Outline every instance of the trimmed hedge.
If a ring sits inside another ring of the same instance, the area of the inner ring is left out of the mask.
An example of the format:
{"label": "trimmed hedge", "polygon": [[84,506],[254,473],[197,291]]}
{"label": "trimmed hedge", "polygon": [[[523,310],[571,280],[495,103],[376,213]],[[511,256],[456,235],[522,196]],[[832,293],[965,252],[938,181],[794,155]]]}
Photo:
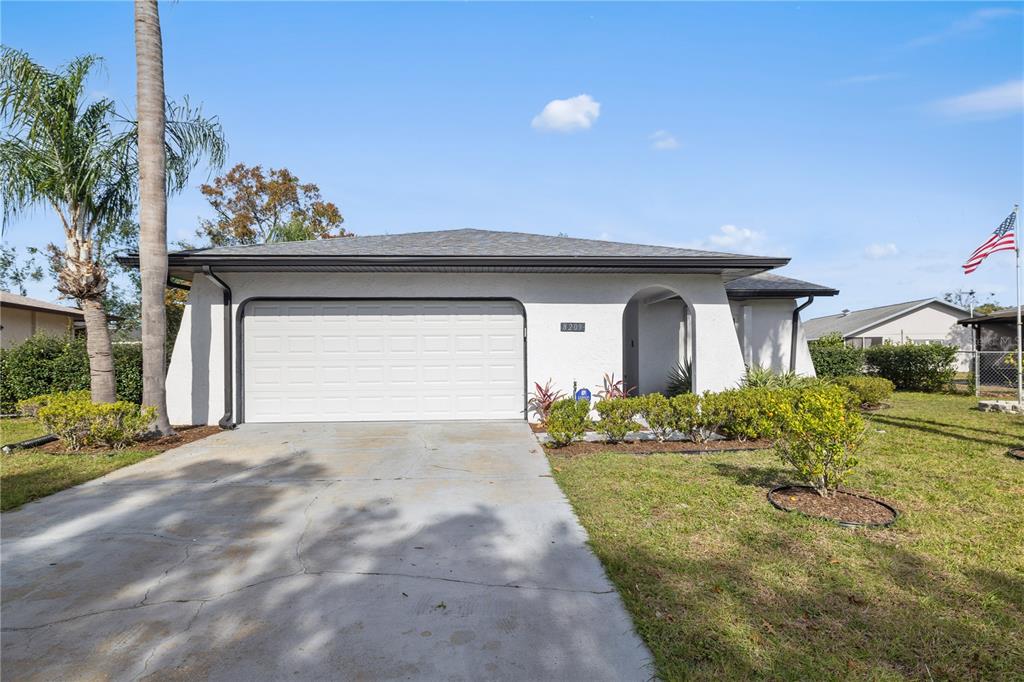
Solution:
{"label": "trimmed hedge", "polygon": [[894,383],[882,377],[866,376],[848,376],[835,379],[835,383],[848,389],[856,398],[858,407],[876,407],[882,404],[892,396],[894,389]]}
{"label": "trimmed hedge", "polygon": [[[0,410],[5,414],[14,413],[18,402],[40,395],[90,389],[90,375],[85,339],[70,339],[39,334],[12,348],[0,351]],[[118,344],[113,347],[117,399],[139,404],[142,397],[142,350],[140,344]]]}
{"label": "trimmed hedge", "polygon": [[937,344],[917,344],[886,344],[869,347],[865,352],[868,374],[891,380],[897,390],[907,390],[933,392],[945,390],[950,386],[955,374],[957,347]]}
{"label": "trimmed hedge", "polygon": [[817,376],[825,379],[861,374],[864,368],[864,351],[846,346],[841,336],[837,334],[830,334],[820,339],[809,342],[808,347]]}

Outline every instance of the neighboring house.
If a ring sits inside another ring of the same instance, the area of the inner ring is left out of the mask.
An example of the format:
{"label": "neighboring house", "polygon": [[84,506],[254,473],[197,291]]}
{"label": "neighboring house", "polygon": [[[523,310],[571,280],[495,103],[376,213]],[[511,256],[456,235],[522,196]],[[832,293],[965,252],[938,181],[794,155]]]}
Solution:
{"label": "neighboring house", "polygon": [[855,311],[844,311],[838,314],[808,320],[803,324],[808,340],[815,340],[831,334],[839,334],[851,347],[864,348],[885,343],[938,343],[954,345],[962,349],[971,349],[970,335],[957,323],[970,315],[967,311],[936,298],[930,298]]}
{"label": "neighboring house", "polygon": [[61,305],[6,292],[0,291],[0,347],[5,349],[18,345],[37,333],[59,336],[70,335],[84,326],[84,314],[80,309]]}
{"label": "neighboring house", "polygon": [[985,351],[1003,351],[1016,350],[1017,342],[1017,308],[1011,307],[990,314],[971,317],[960,320],[959,324],[970,328],[975,335],[977,349]]}
{"label": "neighboring house", "polygon": [[[786,259],[485,230],[454,230],[183,251],[169,254],[171,276],[192,283],[188,303],[175,344],[167,380],[168,407],[172,423],[488,419],[524,419],[529,386],[551,379],[562,390],[600,387],[604,373],[613,373],[641,392],[664,390],[669,372],[678,361],[691,366],[694,391],[734,388],[743,377],[745,361],[814,374],[795,308],[798,297],[836,294],[834,289],[764,273],[787,263]],[[123,261],[137,266],[137,256]]]}

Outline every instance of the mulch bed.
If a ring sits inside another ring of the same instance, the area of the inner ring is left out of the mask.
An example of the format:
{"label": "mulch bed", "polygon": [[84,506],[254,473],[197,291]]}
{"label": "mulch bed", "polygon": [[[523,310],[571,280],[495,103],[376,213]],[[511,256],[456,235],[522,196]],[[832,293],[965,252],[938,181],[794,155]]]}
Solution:
{"label": "mulch bed", "polygon": [[[163,452],[204,438],[219,432],[223,429],[216,425],[210,425],[192,426],[175,426],[176,435],[140,441],[126,449],[150,450],[158,452]],[[84,447],[80,450],[73,452],[66,451],[58,440],[38,447],[39,451],[54,454],[90,454],[109,453],[111,449],[104,446]]]}
{"label": "mulch bed", "polygon": [[1024,448],[1011,448],[1007,453],[1008,456],[1021,460],[1024,460]]}
{"label": "mulch bed", "polygon": [[690,441],[669,441],[661,442],[654,440],[616,443],[592,442],[576,442],[560,448],[555,448],[545,443],[546,449],[561,456],[573,457],[611,452],[629,454],[684,453],[708,453],[712,452],[758,450],[770,448],[772,443],[767,440],[752,440],[748,441],[722,440],[697,443]]}
{"label": "mulch bed", "polygon": [[851,492],[838,491],[830,498],[821,497],[813,488],[806,486],[781,486],[768,492],[768,500],[776,507],[786,512],[795,511],[809,516],[833,520],[841,525],[862,526],[889,526],[898,518],[898,512],[886,503]]}

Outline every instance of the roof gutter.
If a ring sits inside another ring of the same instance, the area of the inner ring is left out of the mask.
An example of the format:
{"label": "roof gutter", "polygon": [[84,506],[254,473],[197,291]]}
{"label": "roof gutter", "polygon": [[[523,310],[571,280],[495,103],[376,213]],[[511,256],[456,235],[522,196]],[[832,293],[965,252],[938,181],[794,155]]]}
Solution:
{"label": "roof gutter", "polygon": [[804,303],[794,308],[792,315],[791,332],[791,343],[789,363],[789,371],[794,374],[796,370],[796,361],[798,344],[799,320],[800,312],[809,306],[815,300],[815,296],[811,295]]}
{"label": "roof gutter", "polygon": [[224,413],[217,424],[223,429],[232,429],[236,426],[233,419],[233,356],[232,333],[232,291],[229,285],[216,275],[208,264],[202,267],[203,274],[212,282],[222,290],[223,298],[223,317],[224,361],[223,365],[224,385]]}
{"label": "roof gutter", "polygon": [[[700,268],[727,269],[761,268],[766,269],[781,267],[789,262],[790,258],[744,257],[563,257],[537,256],[514,257],[504,256],[310,256],[262,256],[226,255],[216,256],[199,254],[178,253],[169,255],[169,267],[201,269],[204,265],[215,266],[222,271],[232,270],[301,267],[366,267],[383,268],[392,267],[406,269],[413,267],[530,267],[545,268],[584,267],[610,269],[623,268],[647,268],[655,270],[670,270]],[[138,254],[128,254],[117,259],[122,265],[138,268]]]}

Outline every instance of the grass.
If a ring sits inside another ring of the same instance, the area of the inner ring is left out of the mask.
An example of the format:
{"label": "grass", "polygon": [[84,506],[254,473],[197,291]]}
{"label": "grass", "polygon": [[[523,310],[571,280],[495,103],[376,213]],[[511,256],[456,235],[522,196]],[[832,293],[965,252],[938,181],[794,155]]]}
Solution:
{"label": "grass", "polygon": [[1015,416],[974,411],[975,399],[958,396],[899,393],[892,409],[870,415],[870,436],[848,486],[894,502],[904,516],[889,530],[852,530],[773,509],[764,497],[771,486],[796,480],[772,452],[643,456],[607,454],[569,458],[549,452],[556,479],[565,491],[654,656],[660,676],[666,679],[1020,679],[1024,658],[1024,463],[1005,456],[1008,447],[1024,445],[1024,420]]}
{"label": "grass", "polygon": [[32,438],[45,435],[46,431],[39,422],[34,419],[23,417],[4,419],[0,420],[0,446],[23,441]]}
{"label": "grass", "polygon": [[[106,453],[56,454],[36,449],[16,451],[10,454],[0,455],[0,511],[8,511],[31,501],[98,477],[117,469],[143,460],[157,454],[158,450],[141,449],[113,451]],[[17,442],[45,433],[35,420],[22,418],[2,421],[0,425],[3,443]]]}

